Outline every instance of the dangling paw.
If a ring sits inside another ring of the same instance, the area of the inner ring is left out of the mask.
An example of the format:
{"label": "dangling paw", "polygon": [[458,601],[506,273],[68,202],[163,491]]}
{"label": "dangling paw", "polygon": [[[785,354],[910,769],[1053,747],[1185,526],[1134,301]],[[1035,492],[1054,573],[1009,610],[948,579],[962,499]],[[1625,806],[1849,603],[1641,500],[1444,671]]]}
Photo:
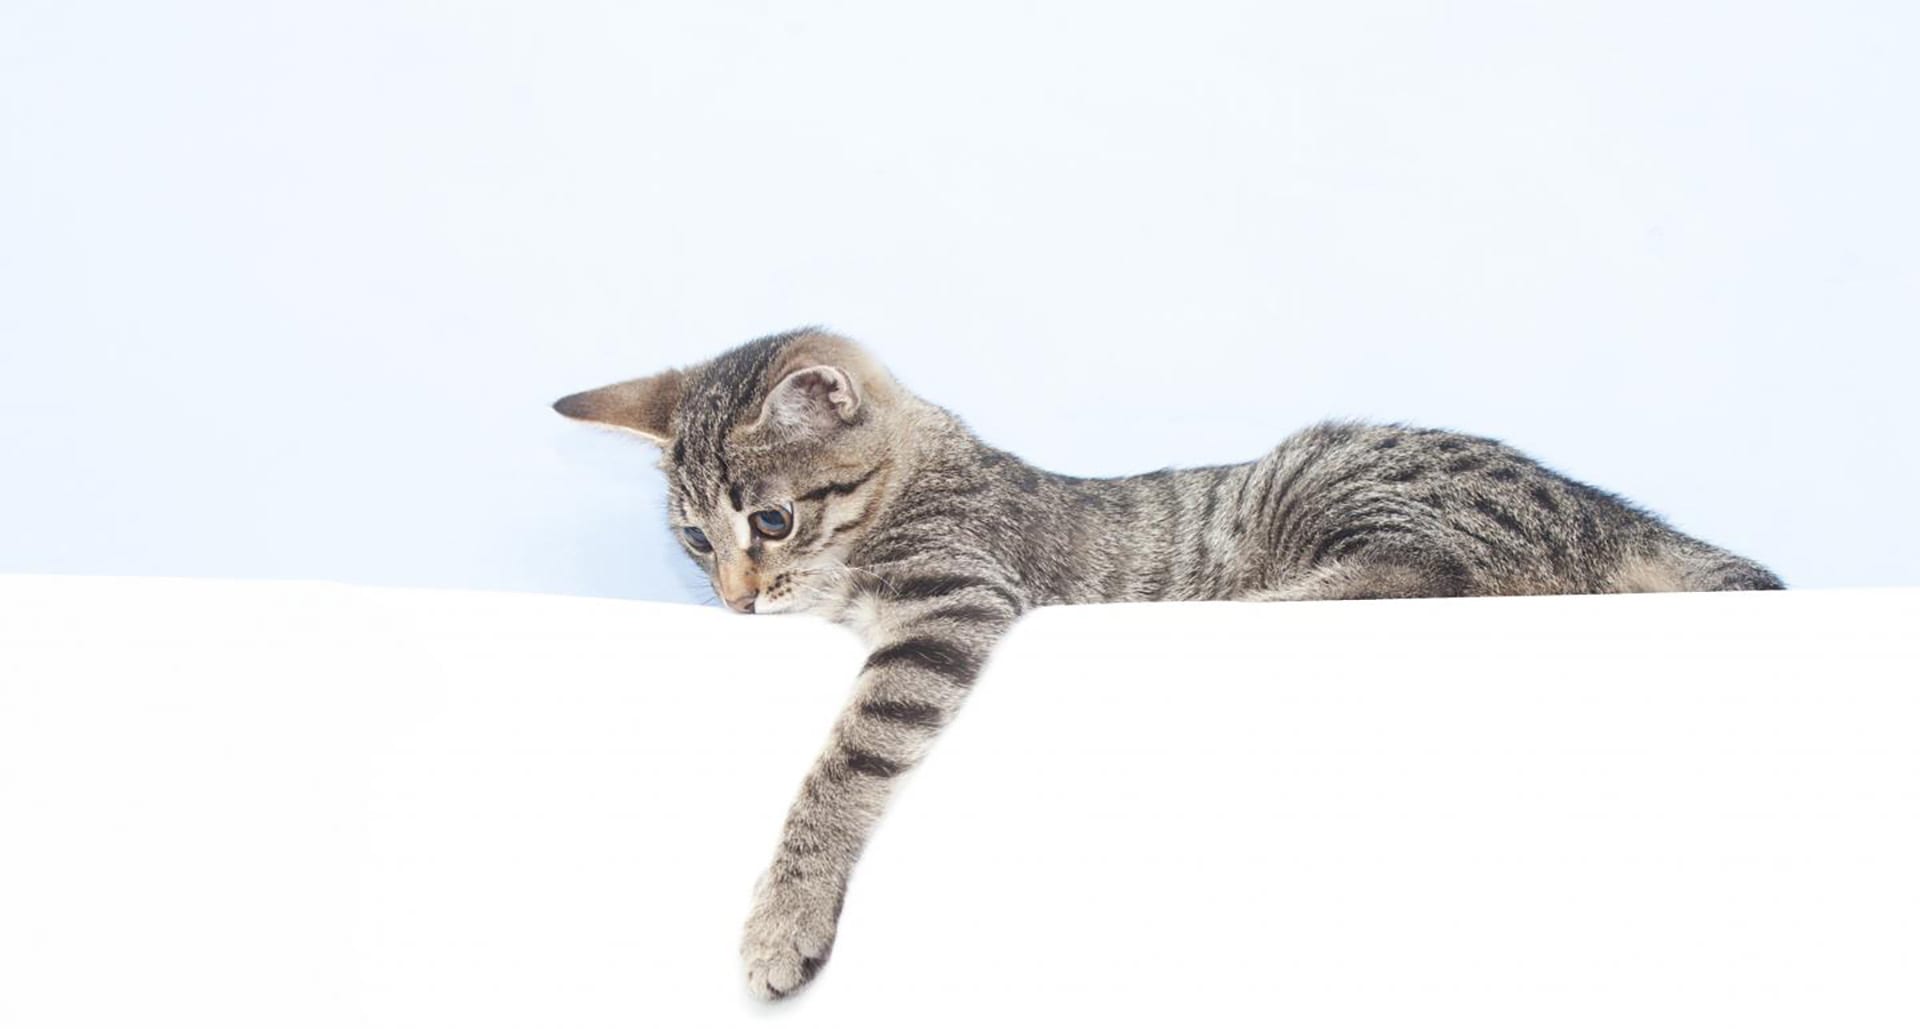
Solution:
{"label": "dangling paw", "polygon": [[762,878],[745,928],[742,951],[749,988],[762,999],[779,1000],[811,980],[829,956],[834,941],[839,905],[839,891],[819,890],[790,873],[775,869]]}

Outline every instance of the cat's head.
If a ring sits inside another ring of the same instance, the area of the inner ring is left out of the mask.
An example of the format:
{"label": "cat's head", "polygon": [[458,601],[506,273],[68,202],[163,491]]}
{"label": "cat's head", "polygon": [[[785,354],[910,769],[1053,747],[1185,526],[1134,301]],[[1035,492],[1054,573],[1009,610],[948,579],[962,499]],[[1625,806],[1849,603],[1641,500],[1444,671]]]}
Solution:
{"label": "cat's head", "polygon": [[848,574],[844,561],[851,544],[871,521],[895,469],[893,421],[909,398],[877,362],[849,340],[817,330],[806,329],[752,341],[701,364],[566,396],[552,406],[569,418],[631,431],[659,446],[668,485],[667,512],[675,539],[710,578],[715,594],[730,608],[745,614],[805,610],[839,594]]}

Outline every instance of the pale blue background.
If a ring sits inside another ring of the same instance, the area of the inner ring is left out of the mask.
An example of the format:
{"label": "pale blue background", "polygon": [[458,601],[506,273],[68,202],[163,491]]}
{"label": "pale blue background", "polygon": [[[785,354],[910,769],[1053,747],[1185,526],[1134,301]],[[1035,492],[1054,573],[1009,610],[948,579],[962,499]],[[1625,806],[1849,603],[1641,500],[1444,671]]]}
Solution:
{"label": "pale blue background", "polygon": [[818,320],[867,340],[918,391],[959,411],[988,439],[1056,469],[1088,474],[1251,458],[1297,426],[1330,413],[1410,420],[1503,436],[1569,473],[1641,500],[1687,529],[1763,560],[1803,587],[1916,583],[1913,394],[1919,321],[1919,8],[1904,2],[1509,4],[1026,4],[526,3],[522,4],[7,1],[0,26],[0,571],[295,577],[692,599],[694,579],[659,528],[659,486],[647,446],[565,423],[545,407],[557,395],[695,359],[756,334]]}

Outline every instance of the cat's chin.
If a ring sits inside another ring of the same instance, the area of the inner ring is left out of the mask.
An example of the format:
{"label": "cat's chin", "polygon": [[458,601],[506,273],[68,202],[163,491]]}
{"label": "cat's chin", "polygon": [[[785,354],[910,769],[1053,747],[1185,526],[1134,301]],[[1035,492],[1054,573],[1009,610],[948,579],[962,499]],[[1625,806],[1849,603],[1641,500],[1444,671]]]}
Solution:
{"label": "cat's chin", "polygon": [[803,605],[793,600],[784,598],[771,600],[763,599],[755,603],[753,614],[758,615],[777,615],[799,613],[803,610]]}

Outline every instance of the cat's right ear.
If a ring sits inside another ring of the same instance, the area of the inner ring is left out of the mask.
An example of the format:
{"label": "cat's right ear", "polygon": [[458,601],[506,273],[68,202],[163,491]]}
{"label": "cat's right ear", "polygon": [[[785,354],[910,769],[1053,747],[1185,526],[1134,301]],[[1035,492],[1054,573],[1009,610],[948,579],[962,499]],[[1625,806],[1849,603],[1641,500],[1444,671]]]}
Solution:
{"label": "cat's right ear", "polygon": [[658,445],[670,441],[670,422],[681,398],[685,377],[682,371],[675,369],[647,377],[631,380],[563,397],[552,405],[555,411],[568,418],[635,432]]}

